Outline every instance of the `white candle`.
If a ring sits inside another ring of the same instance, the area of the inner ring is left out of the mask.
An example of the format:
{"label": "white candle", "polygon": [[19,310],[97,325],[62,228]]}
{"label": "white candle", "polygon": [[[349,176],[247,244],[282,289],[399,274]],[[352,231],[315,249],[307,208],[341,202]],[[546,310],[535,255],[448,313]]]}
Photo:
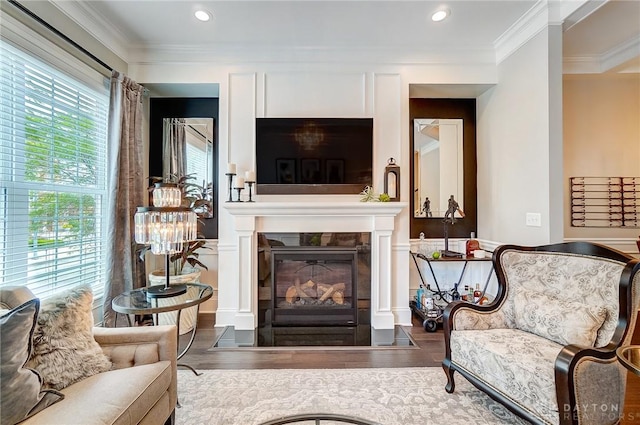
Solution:
{"label": "white candle", "polygon": [[236,164],[234,163],[228,163],[228,174],[236,174]]}
{"label": "white candle", "polygon": [[235,187],[238,188],[244,188],[245,183],[245,179],[242,177],[238,177],[236,178]]}
{"label": "white candle", "polygon": [[256,178],[255,171],[246,171],[245,174],[245,180],[248,182],[255,182],[256,180]]}

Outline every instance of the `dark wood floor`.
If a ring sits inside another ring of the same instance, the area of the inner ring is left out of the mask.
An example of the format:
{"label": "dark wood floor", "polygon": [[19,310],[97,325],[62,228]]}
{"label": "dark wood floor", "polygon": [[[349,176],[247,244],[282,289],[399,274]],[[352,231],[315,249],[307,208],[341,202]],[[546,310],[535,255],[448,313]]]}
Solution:
{"label": "dark wood floor", "polygon": [[[214,327],[213,315],[202,314],[200,318],[197,336],[190,350],[180,361],[197,369],[247,369],[310,368],[356,368],[379,367],[439,367],[444,356],[444,345],[442,329],[432,333],[425,332],[420,322],[414,318],[413,326],[405,328],[420,348],[344,349],[335,350],[307,349],[303,350],[287,349],[210,349],[223,329]],[[629,372],[628,377],[623,424],[640,424],[640,377]],[[640,344],[640,326],[636,326],[633,344]]]}

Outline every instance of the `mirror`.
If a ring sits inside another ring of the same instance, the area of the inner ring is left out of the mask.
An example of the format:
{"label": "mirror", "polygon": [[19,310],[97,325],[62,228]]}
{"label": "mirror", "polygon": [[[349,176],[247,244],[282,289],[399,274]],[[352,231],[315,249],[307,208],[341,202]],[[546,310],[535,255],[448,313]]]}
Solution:
{"label": "mirror", "polygon": [[213,218],[213,208],[204,208],[205,204],[210,206],[213,200],[214,162],[214,118],[163,118],[163,169],[162,176],[165,181],[171,181],[173,176],[193,176],[189,181],[191,193],[195,196],[208,202],[204,204],[201,210],[195,210],[201,218]]}
{"label": "mirror", "polygon": [[449,198],[453,195],[460,209],[464,212],[464,174],[463,151],[463,119],[423,118],[414,118],[413,140],[414,218],[443,218],[448,208]]}
{"label": "mirror", "polygon": [[[416,216],[415,212],[423,208],[425,193],[416,180],[416,176],[424,175],[428,171],[423,164],[419,172],[414,171],[417,165],[414,146],[416,133],[414,129],[416,120],[427,120],[426,124],[432,124],[433,118],[437,118],[439,122],[439,134],[444,131],[443,122],[458,122],[456,135],[462,139],[463,149],[458,146],[454,162],[445,163],[439,150],[438,168],[456,169],[457,191],[440,194],[439,199],[453,195],[464,213],[464,218],[456,216],[456,224],[448,227],[448,236],[452,238],[469,238],[471,232],[477,232],[476,119],[476,99],[411,97],[409,101],[409,118],[406,126],[410,137],[410,164],[409,181],[411,194],[410,199],[410,237],[418,239],[420,233],[424,233],[427,238],[444,238],[445,231],[443,217],[436,217],[436,210],[446,211],[449,203],[439,206],[431,199],[432,218],[427,218],[425,214]],[[431,87],[427,85],[418,85],[423,89]],[[409,90],[416,89],[417,85],[411,85]],[[438,172],[438,185],[440,182],[441,172]],[[450,176],[443,179],[450,180],[455,177]],[[439,139],[439,145],[445,144]]]}

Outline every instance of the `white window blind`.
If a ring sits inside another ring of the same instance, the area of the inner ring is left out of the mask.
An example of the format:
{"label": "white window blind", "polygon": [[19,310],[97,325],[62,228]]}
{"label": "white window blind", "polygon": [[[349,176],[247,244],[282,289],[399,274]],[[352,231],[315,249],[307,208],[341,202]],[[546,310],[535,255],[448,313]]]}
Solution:
{"label": "white window blind", "polygon": [[0,42],[0,285],[27,285],[38,297],[47,297],[62,289],[85,283],[92,284],[95,298],[102,295],[105,278],[106,203],[107,127],[109,94],[106,88],[101,91],[63,73],[44,61],[29,54],[4,41]]}

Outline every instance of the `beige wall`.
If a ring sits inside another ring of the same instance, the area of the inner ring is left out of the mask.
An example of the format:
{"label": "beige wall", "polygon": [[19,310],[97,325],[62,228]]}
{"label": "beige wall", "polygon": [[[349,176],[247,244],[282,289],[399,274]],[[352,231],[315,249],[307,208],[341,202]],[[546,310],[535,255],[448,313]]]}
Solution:
{"label": "beige wall", "polygon": [[563,82],[564,148],[564,180],[565,238],[589,238],[593,239],[624,238],[636,238],[640,233],[640,229],[602,228],[586,228],[570,227],[570,212],[569,178],[583,176],[640,176],[640,74],[599,74],[597,75],[566,75]]}

